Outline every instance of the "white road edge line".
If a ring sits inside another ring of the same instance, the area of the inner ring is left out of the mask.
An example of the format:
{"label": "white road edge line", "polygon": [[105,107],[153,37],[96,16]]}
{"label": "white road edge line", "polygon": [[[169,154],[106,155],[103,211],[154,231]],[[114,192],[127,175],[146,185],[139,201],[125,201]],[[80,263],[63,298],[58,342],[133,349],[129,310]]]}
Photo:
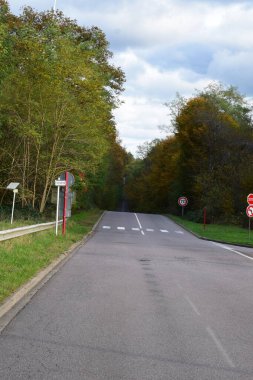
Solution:
{"label": "white road edge line", "polygon": [[206,327],[206,329],[209,335],[212,339],[216,345],[218,349],[223,356],[227,363],[230,367],[235,368],[235,365],[224,348],[219,340],[216,336],[214,332],[210,327]]}
{"label": "white road edge line", "polygon": [[144,230],[143,232],[142,226],[140,222],[136,213],[134,213],[135,216],[137,220],[139,226],[142,234],[145,235]]}
{"label": "white road edge line", "polygon": [[253,260],[253,257],[247,256],[247,255],[237,251],[231,248],[221,244],[214,242],[213,243],[213,244],[222,248],[226,250],[232,251],[233,252],[248,259]]}
{"label": "white road edge line", "polygon": [[184,296],[186,300],[192,308],[195,313],[199,316],[201,316],[201,315],[194,303],[193,303],[189,297],[185,294]]}

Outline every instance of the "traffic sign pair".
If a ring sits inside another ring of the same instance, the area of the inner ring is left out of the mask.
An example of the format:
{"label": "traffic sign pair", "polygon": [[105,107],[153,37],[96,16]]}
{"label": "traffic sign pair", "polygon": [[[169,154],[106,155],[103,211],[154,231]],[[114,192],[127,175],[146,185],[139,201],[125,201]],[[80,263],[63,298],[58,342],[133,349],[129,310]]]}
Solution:
{"label": "traffic sign pair", "polygon": [[251,192],[247,197],[247,201],[248,205],[246,209],[246,213],[249,218],[252,218],[253,216],[253,195]]}

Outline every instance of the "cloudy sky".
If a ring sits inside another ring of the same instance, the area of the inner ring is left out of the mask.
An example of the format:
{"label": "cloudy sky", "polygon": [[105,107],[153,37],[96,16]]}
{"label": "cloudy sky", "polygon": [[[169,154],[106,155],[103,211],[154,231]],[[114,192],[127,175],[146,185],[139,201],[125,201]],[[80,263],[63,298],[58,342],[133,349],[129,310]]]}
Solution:
{"label": "cloudy sky", "polygon": [[[216,80],[237,86],[240,92],[247,96],[253,97],[253,1],[223,0],[57,0],[57,7],[67,16],[77,20],[83,26],[99,26],[105,33],[110,44],[110,48],[114,55],[113,62],[122,68],[126,75],[127,80],[122,98],[124,102],[120,108],[116,110],[115,115],[120,137],[124,146],[134,154],[138,145],[150,140],[163,137],[158,126],[169,123],[168,110],[163,104],[174,98],[177,92],[186,96],[193,94],[195,89],[201,89],[212,81]],[[13,13],[19,13],[24,5],[29,5],[38,10],[52,9],[55,0],[8,0]]]}

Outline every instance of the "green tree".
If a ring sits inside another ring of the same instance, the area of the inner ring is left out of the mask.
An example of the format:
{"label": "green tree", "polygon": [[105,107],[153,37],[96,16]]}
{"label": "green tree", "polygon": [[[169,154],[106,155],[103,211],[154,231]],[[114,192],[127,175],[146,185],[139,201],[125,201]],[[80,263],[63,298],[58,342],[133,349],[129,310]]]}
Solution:
{"label": "green tree", "polygon": [[82,28],[73,21],[64,17],[60,12],[56,15],[52,12],[35,13],[31,8],[25,8],[23,14],[9,26],[9,34],[12,44],[12,53],[11,68],[3,80],[0,93],[1,133],[3,142],[0,153],[5,164],[0,172],[2,186],[12,178],[22,183],[22,205],[30,204],[34,207],[39,206],[41,213],[44,210],[54,179],[65,170],[95,174],[99,169],[111,145],[111,138],[115,139],[115,127],[111,110],[118,105],[118,95],[122,90],[124,75],[122,71],[108,63],[111,56],[105,36],[101,30],[95,27],[88,29]]}

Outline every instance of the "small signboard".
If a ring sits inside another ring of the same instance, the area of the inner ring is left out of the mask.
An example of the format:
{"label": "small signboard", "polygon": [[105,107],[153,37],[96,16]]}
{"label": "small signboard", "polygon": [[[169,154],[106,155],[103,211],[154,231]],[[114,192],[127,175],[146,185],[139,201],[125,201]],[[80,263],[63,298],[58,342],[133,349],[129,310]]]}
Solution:
{"label": "small signboard", "polygon": [[21,183],[11,182],[7,187],[6,189],[11,190],[16,190],[17,188],[20,184]]}
{"label": "small signboard", "polygon": [[249,218],[252,218],[253,216],[253,205],[249,205],[246,209],[246,213]]}
{"label": "small signboard", "polygon": [[181,205],[182,209],[182,218],[184,215],[184,209],[187,205],[188,203],[188,199],[186,198],[188,197],[182,196],[178,198],[178,203],[180,207]]}
{"label": "small signboard", "polygon": [[65,187],[66,185],[66,181],[64,180],[55,180],[55,186]]}
{"label": "small signboard", "polygon": [[188,202],[188,201],[187,197],[182,197],[184,196],[178,198],[178,202],[179,206],[183,207],[187,206]]}
{"label": "small signboard", "polygon": [[251,192],[247,197],[247,202],[249,205],[253,205],[253,195]]}

